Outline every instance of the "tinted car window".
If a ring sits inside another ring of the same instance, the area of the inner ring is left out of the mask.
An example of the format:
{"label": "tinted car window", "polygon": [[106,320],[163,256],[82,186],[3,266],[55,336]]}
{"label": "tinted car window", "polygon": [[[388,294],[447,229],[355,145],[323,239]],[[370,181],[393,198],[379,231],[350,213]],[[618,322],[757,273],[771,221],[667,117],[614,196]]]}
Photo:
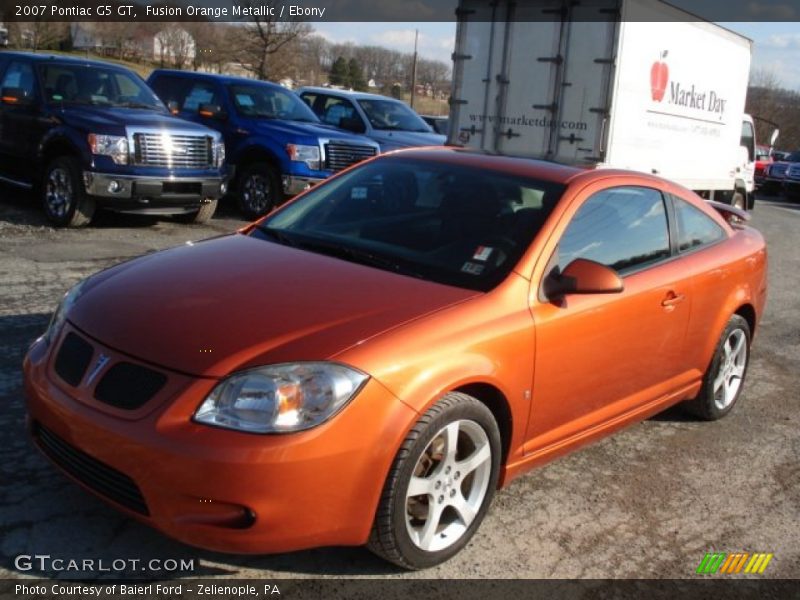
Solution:
{"label": "tinted car window", "polygon": [[182,109],[186,111],[197,111],[201,104],[219,104],[214,85],[206,82],[195,82],[190,87],[182,104]]}
{"label": "tinted car window", "polygon": [[358,118],[354,107],[350,101],[343,99],[332,97],[328,97],[325,101],[321,118],[322,122],[334,126],[339,127],[342,119],[349,119]]}
{"label": "tinted car window", "polygon": [[401,102],[393,100],[375,99],[359,99],[359,103],[373,127],[380,130],[396,130],[431,133],[431,129],[417,113]]}
{"label": "tinted car window", "polygon": [[189,81],[183,78],[159,75],[150,84],[152,88],[163,102],[167,104],[174,101],[178,106],[182,106],[187,87],[191,84]]}
{"label": "tinted car window", "polygon": [[471,289],[489,290],[507,276],[540,230],[563,192],[563,185],[489,171],[472,169],[445,163],[397,158],[365,164],[305,194],[263,222],[262,228],[254,230],[253,235],[274,241],[404,274]]}
{"label": "tinted car window", "polygon": [[35,90],[35,79],[33,69],[31,65],[25,62],[16,61],[11,63],[6,71],[0,84],[0,89],[5,88],[17,88],[23,91],[26,97],[33,97]]}
{"label": "tinted car window", "polygon": [[46,101],[50,103],[63,103],[104,106],[154,109],[162,112],[164,108],[160,101],[141,79],[128,72],[94,65],[90,67],[80,64],[48,64],[39,68],[43,83]]}
{"label": "tinted car window", "polygon": [[573,218],[560,241],[558,251],[558,263],[562,269],[577,258],[589,259],[623,272],[657,261],[670,255],[667,218],[663,197],[657,190],[637,187],[619,187],[602,191],[587,199]]}
{"label": "tinted car window", "polygon": [[697,247],[713,243],[721,239],[725,236],[724,230],[712,219],[701,211],[690,204],[678,198],[673,197],[673,202],[678,228],[678,239],[679,251],[683,252]]}
{"label": "tinted car window", "polygon": [[316,115],[297,95],[292,92],[279,87],[268,85],[258,85],[239,84],[229,86],[228,90],[238,113],[243,117],[258,118],[279,119],[308,122],[318,122]]}

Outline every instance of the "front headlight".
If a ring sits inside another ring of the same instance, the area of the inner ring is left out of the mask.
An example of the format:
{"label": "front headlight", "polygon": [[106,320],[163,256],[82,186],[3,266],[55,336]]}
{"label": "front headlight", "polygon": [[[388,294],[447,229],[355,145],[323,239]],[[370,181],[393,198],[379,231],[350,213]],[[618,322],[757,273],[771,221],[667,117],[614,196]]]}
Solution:
{"label": "front headlight", "polygon": [[97,134],[89,134],[88,141],[92,154],[110,156],[115,164],[123,165],[128,163],[128,141],[126,137],[122,136],[118,136]]}
{"label": "front headlight", "polygon": [[53,314],[47,329],[43,337],[48,345],[55,339],[62,327],[69,311],[81,295],[84,286],[87,280],[84,279],[69,290],[62,299]]}
{"label": "front headlight", "polygon": [[253,433],[296,432],[314,427],[326,421],[341,410],[360,390],[368,376],[352,368],[337,363],[321,362],[308,362],[265,366],[237,373],[220,382],[195,412],[194,420],[200,423]]}
{"label": "front headlight", "polygon": [[321,159],[320,150],[318,146],[292,144],[287,144],[286,149],[287,152],[292,161],[304,162],[310,170],[321,170]]}
{"label": "front headlight", "polygon": [[214,165],[217,167],[222,167],[224,164],[226,156],[225,149],[225,143],[221,140],[216,140],[213,147],[214,161]]}

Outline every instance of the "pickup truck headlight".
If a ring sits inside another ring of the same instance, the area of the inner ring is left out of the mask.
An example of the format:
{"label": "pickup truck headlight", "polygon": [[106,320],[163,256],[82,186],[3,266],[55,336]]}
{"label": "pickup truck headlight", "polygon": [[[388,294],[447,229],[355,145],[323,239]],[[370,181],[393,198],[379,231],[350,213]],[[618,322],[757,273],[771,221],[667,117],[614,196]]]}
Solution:
{"label": "pickup truck headlight", "polygon": [[194,420],[200,423],[252,433],[273,433],[302,431],[319,425],[332,417],[354,398],[367,380],[368,376],[354,369],[337,363],[321,362],[304,362],[261,367],[237,373],[221,381],[212,391],[195,412]]}
{"label": "pickup truck headlight", "polygon": [[221,140],[215,140],[213,147],[214,165],[217,167],[221,167],[224,165],[226,156],[225,149],[225,143]]}
{"label": "pickup truck headlight", "polygon": [[47,329],[43,337],[48,346],[58,334],[66,320],[66,317],[69,311],[76,302],[82,293],[87,279],[84,279],[69,290],[63,297],[53,314]]}
{"label": "pickup truck headlight", "polygon": [[89,134],[88,141],[92,154],[110,156],[115,164],[124,165],[128,163],[129,154],[127,137],[122,136],[118,136],[98,134]]}
{"label": "pickup truck headlight", "polygon": [[292,161],[304,162],[310,170],[321,171],[321,159],[320,150],[318,146],[292,144],[287,144],[286,149],[287,152]]}

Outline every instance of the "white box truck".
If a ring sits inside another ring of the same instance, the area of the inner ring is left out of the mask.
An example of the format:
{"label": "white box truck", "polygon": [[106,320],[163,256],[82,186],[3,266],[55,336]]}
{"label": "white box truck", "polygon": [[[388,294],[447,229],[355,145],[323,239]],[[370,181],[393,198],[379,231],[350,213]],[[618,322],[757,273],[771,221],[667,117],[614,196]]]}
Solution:
{"label": "white box truck", "polygon": [[658,174],[714,199],[749,208],[753,207],[755,135],[752,119],[744,113],[751,58],[751,41],[725,28],[700,20],[660,0],[459,0],[450,119],[450,144],[472,147],[491,153],[537,158],[575,165],[623,168]]}

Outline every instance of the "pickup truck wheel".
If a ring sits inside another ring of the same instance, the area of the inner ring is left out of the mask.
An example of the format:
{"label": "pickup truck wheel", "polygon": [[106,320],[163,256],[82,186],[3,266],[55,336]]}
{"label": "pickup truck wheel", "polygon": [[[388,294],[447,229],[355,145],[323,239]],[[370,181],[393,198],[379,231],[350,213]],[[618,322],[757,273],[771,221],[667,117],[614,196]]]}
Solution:
{"label": "pickup truck wheel", "polygon": [[739,315],[732,315],[719,341],[711,363],[704,377],[702,387],[696,398],[686,402],[684,406],[689,413],[703,420],[718,420],[730,412],[741,394],[749,360],[751,333],[748,322]]}
{"label": "pickup truck wheel", "polygon": [[739,209],[743,210],[747,210],[745,195],[741,191],[736,191],[733,195],[731,201],[732,206]]}
{"label": "pickup truck wheel", "polygon": [[69,156],[62,156],[51,161],[46,167],[41,187],[42,202],[47,218],[56,225],[64,227],[81,227],[86,225],[90,222],[95,211],[95,201],[87,195],[83,186],[80,166],[77,159]]}
{"label": "pickup truck wheel", "polygon": [[175,216],[177,220],[183,223],[202,224],[209,222],[215,213],[218,204],[218,200],[214,199],[203,204],[200,209],[194,212]]}
{"label": "pickup truck wheel", "polygon": [[281,202],[282,196],[280,186],[280,178],[274,167],[267,163],[261,162],[250,164],[243,169],[238,181],[238,203],[241,211],[248,219],[255,219],[266,214]]}
{"label": "pickup truck wheel", "polygon": [[500,464],[501,444],[497,423],[488,408],[475,398],[463,393],[452,392],[447,394],[424,414],[410,431],[399,450],[386,480],[368,544],[370,550],[387,560],[407,569],[419,569],[436,565],[450,558],[466,545],[479,526],[488,508],[497,485]]}

